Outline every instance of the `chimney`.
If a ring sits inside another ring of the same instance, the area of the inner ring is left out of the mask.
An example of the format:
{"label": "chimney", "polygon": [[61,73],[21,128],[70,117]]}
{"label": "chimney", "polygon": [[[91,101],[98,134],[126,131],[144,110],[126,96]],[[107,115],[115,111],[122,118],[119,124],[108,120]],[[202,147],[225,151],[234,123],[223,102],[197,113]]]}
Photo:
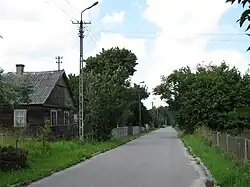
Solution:
{"label": "chimney", "polygon": [[22,64],[16,64],[16,74],[21,75],[24,73],[24,67],[26,67]]}

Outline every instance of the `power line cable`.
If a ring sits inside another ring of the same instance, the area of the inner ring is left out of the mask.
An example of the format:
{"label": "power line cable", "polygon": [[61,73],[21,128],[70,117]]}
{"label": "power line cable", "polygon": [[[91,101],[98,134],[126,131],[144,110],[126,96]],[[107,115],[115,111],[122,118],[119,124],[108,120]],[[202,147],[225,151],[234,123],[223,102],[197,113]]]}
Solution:
{"label": "power line cable", "polygon": [[[137,38],[146,39],[148,40],[153,39],[153,40],[157,38],[158,37],[160,33],[147,33],[143,32],[139,33],[129,33],[127,32],[123,33],[117,32],[110,30],[100,30],[97,32],[110,33],[121,34],[125,36],[126,37],[133,37]],[[223,34],[219,34],[213,33],[215,34],[196,34],[196,36],[192,36],[184,38],[169,38],[169,40],[185,40],[189,41],[201,39],[204,37],[212,36],[216,35],[220,36],[221,35],[229,35],[227,36],[236,35],[244,35],[239,33],[237,34],[233,34],[235,33],[229,34],[231,33]],[[207,39],[209,43],[210,42],[249,42],[248,40],[244,39],[211,39]],[[203,36],[200,36],[201,35]]]}
{"label": "power line cable", "polygon": [[[203,36],[248,36],[244,33],[195,33],[192,35]],[[143,34],[150,35],[157,34],[153,32],[151,33],[147,32],[133,31],[127,31],[124,33],[131,34],[136,34],[140,35]],[[112,32],[116,33],[119,31],[111,30],[104,29],[102,30],[98,30],[101,32]]]}
{"label": "power line cable", "polygon": [[99,47],[101,48],[101,46],[99,42],[98,41],[90,31],[88,31],[88,35],[91,40]]}
{"label": "power line cable", "polygon": [[[72,20],[72,19],[75,20],[77,19],[75,18],[67,12],[64,8],[60,7],[57,3],[54,2],[54,5],[58,8],[66,15]],[[53,0],[50,0],[50,2],[45,0],[44,1],[45,3],[49,5],[51,5],[51,2]]]}
{"label": "power line cable", "polygon": [[79,12],[79,10],[72,5],[68,0],[65,0],[66,3],[73,9],[77,12]]}

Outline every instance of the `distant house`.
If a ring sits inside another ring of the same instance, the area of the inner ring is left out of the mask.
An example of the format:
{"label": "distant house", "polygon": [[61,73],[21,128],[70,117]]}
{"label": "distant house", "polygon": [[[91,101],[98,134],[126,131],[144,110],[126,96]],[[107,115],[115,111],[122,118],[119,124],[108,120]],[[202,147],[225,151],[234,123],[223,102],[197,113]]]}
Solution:
{"label": "distant house", "polygon": [[38,127],[43,126],[46,120],[51,121],[51,126],[53,133],[57,135],[61,135],[68,132],[73,123],[74,117],[74,113],[75,105],[72,93],[69,88],[68,81],[67,77],[64,70],[58,71],[27,72],[24,71],[24,65],[20,64],[16,64],[16,72],[12,73],[7,73],[3,74],[3,78],[6,83],[16,84],[20,81],[26,81],[32,86],[33,92],[30,97],[31,102],[25,105],[21,105],[17,108],[4,108],[0,109],[0,124],[4,124],[4,126],[9,128],[14,127],[28,127],[29,131],[34,133],[35,131],[37,134]]}

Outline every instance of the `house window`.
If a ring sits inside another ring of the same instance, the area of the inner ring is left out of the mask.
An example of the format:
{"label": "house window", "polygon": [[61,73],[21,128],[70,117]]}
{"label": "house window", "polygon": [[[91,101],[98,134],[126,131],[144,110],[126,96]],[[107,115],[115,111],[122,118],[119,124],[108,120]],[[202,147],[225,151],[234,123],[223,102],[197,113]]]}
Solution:
{"label": "house window", "polygon": [[50,114],[51,118],[51,124],[52,126],[56,126],[57,124],[57,110],[51,110],[51,116]]}
{"label": "house window", "polygon": [[64,111],[64,125],[69,126],[69,111]]}
{"label": "house window", "polygon": [[23,127],[25,126],[27,122],[26,120],[27,114],[27,110],[25,109],[18,109],[14,110],[14,127]]}

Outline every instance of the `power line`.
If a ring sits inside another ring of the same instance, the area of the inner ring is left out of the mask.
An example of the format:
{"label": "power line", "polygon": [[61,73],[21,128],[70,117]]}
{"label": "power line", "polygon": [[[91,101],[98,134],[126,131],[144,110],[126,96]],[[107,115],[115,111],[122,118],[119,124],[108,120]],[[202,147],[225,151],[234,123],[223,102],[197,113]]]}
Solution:
{"label": "power line", "polygon": [[[157,39],[160,33],[148,33],[150,34],[142,33],[144,34],[140,33],[141,34],[137,33],[136,34],[130,33],[125,33],[117,32],[109,30],[100,30],[99,32],[109,33],[120,34],[124,35],[125,37],[138,38],[142,39],[151,40]],[[244,39],[230,39],[231,37],[228,39],[208,39],[207,38],[208,42],[249,42],[248,40]],[[173,40],[188,41],[192,42],[192,41],[201,39],[204,37],[197,35],[199,36],[195,35],[197,36],[192,36],[184,38],[173,38],[169,37],[168,40]],[[211,34],[203,34],[205,38],[209,36],[211,36]],[[226,35],[236,35],[234,34],[223,34]],[[222,35],[220,34],[212,34],[215,35]],[[241,34],[236,34],[239,35],[243,35]],[[202,35],[201,33],[200,35]]]}
{"label": "power line", "polygon": [[[193,33],[193,35],[204,36],[246,36],[246,34],[244,33]],[[135,31],[129,30],[131,31],[125,31],[124,33],[128,34],[139,35],[153,35],[158,33],[154,32],[149,32]],[[114,30],[102,29],[98,29],[99,32],[109,32],[118,33],[119,31]],[[95,27],[99,28],[101,27],[97,26]]]}
{"label": "power line", "polygon": [[[54,5],[58,8],[66,15],[71,19],[76,20],[73,16],[68,13],[65,9],[61,7],[56,3],[54,1]],[[51,5],[51,2],[49,2],[45,0],[44,1],[45,3],[49,5]],[[51,0],[51,1],[52,1],[53,0]]]}
{"label": "power line", "polygon": [[93,34],[89,31],[88,32],[88,36],[90,36],[90,39],[99,47],[101,47],[100,43],[98,41],[94,36],[95,35],[91,35]]}
{"label": "power line", "polygon": [[214,36],[214,35],[219,36],[236,36],[236,35],[240,36],[247,35],[244,33],[199,33],[201,34],[198,33],[197,35],[201,35]]}
{"label": "power line", "polygon": [[[192,35],[199,36],[248,36],[244,33],[195,33]],[[157,33],[152,33],[140,32],[136,31],[138,32],[134,32],[128,31],[130,32],[125,32],[125,34],[141,35],[153,35],[160,34],[159,32]],[[117,31],[107,30],[99,30],[102,32],[113,32],[117,33]]]}
{"label": "power line", "polygon": [[73,9],[77,12],[79,12],[79,10],[72,5],[68,0],[65,0],[66,3]]}

